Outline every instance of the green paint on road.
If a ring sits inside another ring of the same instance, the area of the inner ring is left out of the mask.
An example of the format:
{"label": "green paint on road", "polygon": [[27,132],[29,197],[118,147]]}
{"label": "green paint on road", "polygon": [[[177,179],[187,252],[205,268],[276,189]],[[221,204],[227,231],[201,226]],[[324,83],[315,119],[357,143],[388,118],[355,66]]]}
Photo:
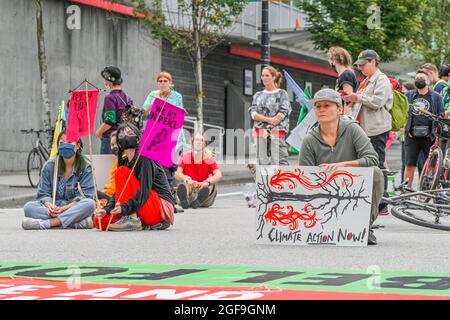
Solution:
{"label": "green paint on road", "polygon": [[297,290],[310,290],[357,293],[385,293],[450,296],[450,273],[437,273],[386,271],[374,268],[366,270],[307,269],[299,268],[231,266],[133,265],[118,264],[90,263],[71,264],[65,263],[22,263],[6,262],[0,264],[0,277],[15,277],[65,281],[81,275],[81,282],[105,284],[126,284],[149,285],[218,287],[260,287],[265,286],[272,289]]}

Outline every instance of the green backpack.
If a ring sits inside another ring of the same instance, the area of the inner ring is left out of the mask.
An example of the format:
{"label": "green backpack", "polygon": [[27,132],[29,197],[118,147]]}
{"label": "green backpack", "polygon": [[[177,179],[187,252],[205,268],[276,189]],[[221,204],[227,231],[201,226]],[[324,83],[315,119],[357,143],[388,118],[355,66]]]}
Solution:
{"label": "green backpack", "polygon": [[393,90],[393,104],[391,109],[389,112],[392,118],[392,131],[398,131],[406,126],[407,121],[408,117],[409,106],[408,99],[406,95],[396,90]]}

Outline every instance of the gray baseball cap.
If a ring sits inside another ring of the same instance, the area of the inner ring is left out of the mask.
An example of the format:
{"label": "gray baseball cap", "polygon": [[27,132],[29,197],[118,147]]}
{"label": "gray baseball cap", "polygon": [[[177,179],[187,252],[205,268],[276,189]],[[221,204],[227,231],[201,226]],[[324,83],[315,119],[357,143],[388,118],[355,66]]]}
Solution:
{"label": "gray baseball cap", "polygon": [[339,107],[342,107],[342,99],[340,95],[337,91],[327,88],[323,89],[322,89],[315,94],[313,99],[309,101],[310,105],[310,106],[314,107],[317,102],[322,101],[328,101],[336,103]]}
{"label": "gray baseball cap", "polygon": [[380,61],[380,58],[376,51],[368,49],[363,51],[358,55],[358,60],[353,64],[356,65],[363,65],[369,61],[372,60]]}

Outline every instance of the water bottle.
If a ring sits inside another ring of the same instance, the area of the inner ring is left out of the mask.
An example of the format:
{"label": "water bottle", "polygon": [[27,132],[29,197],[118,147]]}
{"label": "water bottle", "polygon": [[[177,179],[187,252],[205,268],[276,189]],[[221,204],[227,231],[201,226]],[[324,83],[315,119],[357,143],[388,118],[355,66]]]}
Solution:
{"label": "water bottle", "polygon": [[249,208],[256,208],[256,187],[255,183],[247,183],[244,187],[243,194]]}
{"label": "water bottle", "polygon": [[444,158],[444,168],[446,169],[450,169],[450,148],[446,150]]}

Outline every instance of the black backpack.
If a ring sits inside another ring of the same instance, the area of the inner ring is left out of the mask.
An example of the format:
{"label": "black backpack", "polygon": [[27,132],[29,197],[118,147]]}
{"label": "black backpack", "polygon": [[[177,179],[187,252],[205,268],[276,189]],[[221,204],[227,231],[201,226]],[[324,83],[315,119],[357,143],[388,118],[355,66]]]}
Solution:
{"label": "black backpack", "polygon": [[137,127],[141,132],[143,128],[143,121],[145,112],[144,108],[134,106],[132,100],[128,98],[127,94],[126,97],[127,101],[125,102],[119,95],[115,95],[125,104],[125,108],[121,115],[120,119],[120,123],[130,123]]}

